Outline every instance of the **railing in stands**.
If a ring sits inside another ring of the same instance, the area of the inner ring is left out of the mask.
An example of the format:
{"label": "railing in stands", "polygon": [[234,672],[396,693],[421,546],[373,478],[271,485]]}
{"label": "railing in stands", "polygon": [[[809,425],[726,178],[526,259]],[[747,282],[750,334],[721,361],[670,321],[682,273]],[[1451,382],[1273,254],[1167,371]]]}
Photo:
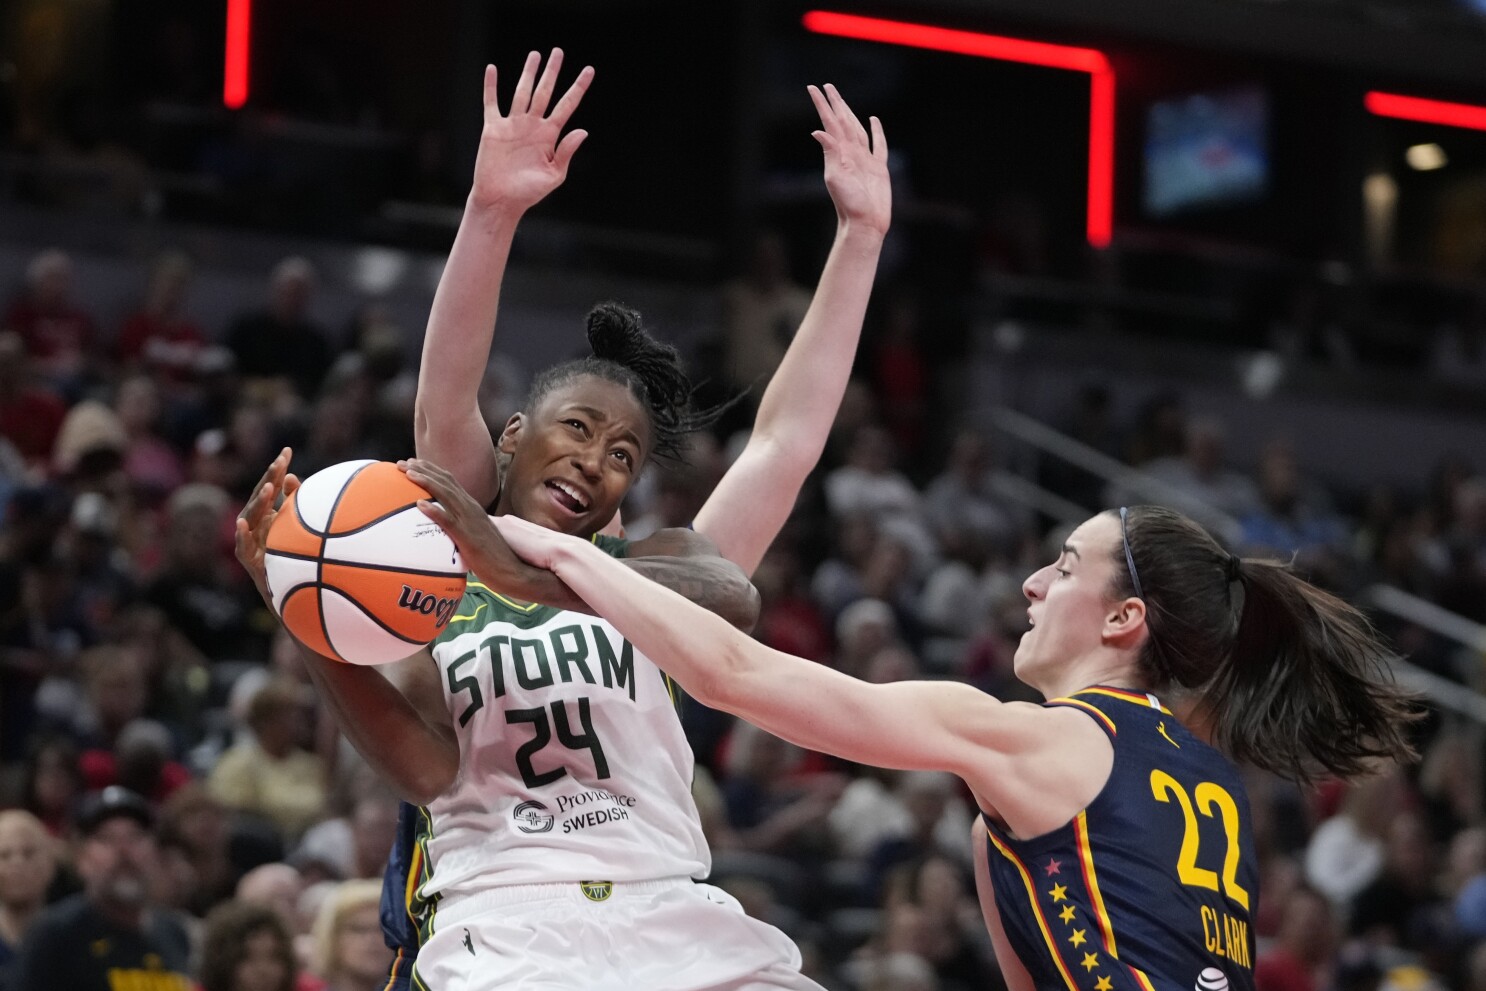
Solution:
{"label": "railing in stands", "polygon": [[[984,411],[985,419],[1002,432],[1042,452],[1078,466],[1116,486],[1163,503],[1173,491],[1161,481],[1124,464],[1027,415],[1003,406]],[[1486,627],[1391,585],[1375,584],[1362,594],[1363,604],[1405,620],[1466,649],[1478,658],[1486,658]],[[1401,657],[1394,657],[1392,666],[1399,683],[1423,695],[1436,707],[1486,726],[1486,694],[1421,668]],[[1024,479],[1005,475],[997,477],[996,492],[1065,523],[1087,518],[1089,511]],[[1231,541],[1239,532],[1238,521],[1208,506],[1209,517],[1219,522],[1220,536]],[[1182,492],[1181,502],[1191,503],[1191,495]]]}

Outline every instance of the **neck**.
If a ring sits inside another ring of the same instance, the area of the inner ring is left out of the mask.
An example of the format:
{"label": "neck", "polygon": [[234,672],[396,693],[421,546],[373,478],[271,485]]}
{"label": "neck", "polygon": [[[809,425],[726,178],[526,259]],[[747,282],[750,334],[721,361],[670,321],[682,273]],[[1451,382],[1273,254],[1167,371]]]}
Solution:
{"label": "neck", "polygon": [[1111,652],[1101,651],[1071,665],[1064,666],[1033,686],[1048,699],[1065,697],[1092,686],[1103,686],[1141,692],[1148,690],[1136,676],[1134,663],[1125,651]]}
{"label": "neck", "polygon": [[43,906],[43,901],[39,898],[29,902],[0,904],[0,939],[14,947],[18,944]]}
{"label": "neck", "polygon": [[131,930],[142,930],[146,910],[143,905],[136,903],[123,903],[112,899],[94,898],[92,904],[108,921],[121,928]]}

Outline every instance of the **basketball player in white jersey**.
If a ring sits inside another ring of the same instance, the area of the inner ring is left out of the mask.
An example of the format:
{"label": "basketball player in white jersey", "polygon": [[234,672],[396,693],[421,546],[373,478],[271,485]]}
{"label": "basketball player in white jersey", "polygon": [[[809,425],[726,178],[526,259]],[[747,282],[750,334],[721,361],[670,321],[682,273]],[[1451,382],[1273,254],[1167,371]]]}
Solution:
{"label": "basketball player in white jersey", "polygon": [[[402,685],[411,697],[439,696],[436,711],[347,684],[346,671],[316,661],[317,677],[357,745],[406,793],[426,806],[410,909],[421,917],[426,938],[412,982],[433,988],[517,986],[691,988],[814,987],[797,973],[798,954],[781,933],[743,916],[730,897],[687,878],[706,875],[709,859],[689,793],[691,755],[674,716],[668,680],[601,621],[535,602],[584,608],[569,591],[519,566],[489,527],[489,540],[467,547],[477,581],[445,634]],[[811,93],[821,111],[828,183],[841,221],[812,309],[764,400],[755,437],[696,521],[750,571],[789,512],[800,484],[816,460],[845,383],[891,202],[881,134],[874,123],[876,148],[834,91]],[[591,534],[613,509],[651,448],[672,442],[686,415],[654,400],[667,383],[644,379],[660,357],[632,328],[604,328],[628,317],[610,307],[589,324],[600,362],[555,370],[537,381],[528,407],[503,430],[498,450],[511,458],[502,479],[488,434],[459,449],[489,452],[487,479],[499,486],[496,508],[566,532]],[[591,72],[545,117],[556,74],[555,57],[533,91],[536,61],[529,60],[509,119],[494,108],[494,78],[487,77],[487,120],[475,188],[492,175],[490,148],[508,123],[546,127],[547,162],[563,169],[580,138],[556,141]],[[483,367],[498,291],[476,261],[468,278],[445,278],[431,321],[423,373],[427,383],[444,329],[468,320],[462,343],[477,342],[478,363],[464,355],[464,369]],[[718,563],[649,559],[632,564],[719,607],[739,608],[736,578]],[[514,226],[484,215],[474,193],[445,276],[483,255],[499,274]],[[439,737],[439,717],[455,742],[451,775],[447,742],[414,761],[387,746],[389,720],[378,700],[411,735]],[[292,483],[280,458],[240,529],[252,561],[252,535],[266,526],[267,496]],[[629,549],[699,550],[695,537],[664,534]],[[429,433],[445,435],[420,401],[420,454]],[[484,513],[472,501],[452,511]],[[466,399],[474,414],[474,376]]]}

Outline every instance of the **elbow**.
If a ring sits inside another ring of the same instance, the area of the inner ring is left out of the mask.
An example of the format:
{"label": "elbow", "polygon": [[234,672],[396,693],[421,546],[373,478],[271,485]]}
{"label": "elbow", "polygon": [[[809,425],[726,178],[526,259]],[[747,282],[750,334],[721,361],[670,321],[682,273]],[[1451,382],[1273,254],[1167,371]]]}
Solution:
{"label": "elbow", "polygon": [[451,769],[429,764],[412,769],[398,784],[403,800],[418,806],[427,806],[451,789],[457,777],[457,766]]}
{"label": "elbow", "polygon": [[733,626],[744,633],[751,633],[757,624],[761,611],[761,598],[755,586],[745,578],[740,580],[740,587],[736,596],[734,606],[730,611],[729,619]]}

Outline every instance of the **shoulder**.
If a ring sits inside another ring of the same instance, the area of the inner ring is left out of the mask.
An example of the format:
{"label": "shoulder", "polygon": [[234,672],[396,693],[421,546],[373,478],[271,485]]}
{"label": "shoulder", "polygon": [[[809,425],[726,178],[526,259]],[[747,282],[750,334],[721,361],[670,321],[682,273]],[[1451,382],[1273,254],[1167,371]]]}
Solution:
{"label": "shoulder", "polygon": [[668,528],[657,531],[648,537],[628,545],[627,554],[632,557],[660,556],[675,557],[711,557],[720,556],[717,545],[707,537],[688,528]]}
{"label": "shoulder", "polygon": [[28,946],[49,945],[56,940],[74,937],[78,930],[90,924],[92,912],[84,894],[74,894],[46,908],[37,918],[23,945]]}

